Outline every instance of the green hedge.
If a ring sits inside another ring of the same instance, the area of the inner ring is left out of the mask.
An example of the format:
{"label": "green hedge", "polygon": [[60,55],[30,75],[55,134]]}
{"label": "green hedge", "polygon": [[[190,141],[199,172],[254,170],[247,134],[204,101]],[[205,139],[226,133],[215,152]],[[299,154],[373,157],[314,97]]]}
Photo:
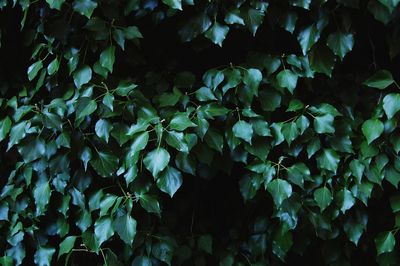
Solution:
{"label": "green hedge", "polygon": [[398,0],[269,0],[195,0],[73,0],[0,0],[0,148],[0,265],[166,265],[358,265],[399,265],[397,240],[400,226],[400,194],[397,187],[400,180],[400,131],[398,127],[400,106],[399,79],[400,26]]}

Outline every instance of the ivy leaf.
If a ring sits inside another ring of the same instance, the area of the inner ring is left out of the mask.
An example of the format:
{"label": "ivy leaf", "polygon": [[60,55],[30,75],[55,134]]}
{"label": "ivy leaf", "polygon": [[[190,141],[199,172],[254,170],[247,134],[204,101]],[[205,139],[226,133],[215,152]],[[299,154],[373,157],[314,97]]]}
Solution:
{"label": "ivy leaf", "polygon": [[346,54],[352,50],[354,45],[354,38],[352,34],[345,34],[340,32],[336,32],[331,34],[330,34],[327,39],[327,44],[334,54],[338,56],[342,59],[344,58]]}
{"label": "ivy leaf", "polygon": [[113,67],[115,60],[115,46],[111,45],[103,51],[100,55],[100,59],[99,61],[102,67],[103,67],[109,71],[111,74],[113,71]]}
{"label": "ivy leaf", "polygon": [[341,189],[337,194],[337,203],[340,208],[340,210],[344,213],[352,207],[355,203],[355,199],[353,195],[350,191],[346,189]]}
{"label": "ivy leaf", "polygon": [[70,253],[70,252],[74,246],[75,242],[77,237],[75,236],[68,236],[60,243],[58,257],[59,259],[63,254],[67,254]]}
{"label": "ivy leaf", "polygon": [[171,266],[172,257],[173,257],[174,248],[170,242],[168,241],[160,241],[162,242],[158,242],[152,246],[152,253],[154,257],[161,261],[166,263],[167,265]]}
{"label": "ivy leaf", "polygon": [[222,47],[222,43],[224,40],[229,30],[229,27],[221,24],[217,22],[215,22],[213,26],[209,28],[205,34],[205,36],[209,39],[215,44],[220,45],[218,46]]}
{"label": "ivy leaf", "polygon": [[283,70],[277,74],[276,78],[277,78],[278,85],[283,88],[287,88],[292,94],[295,88],[296,88],[298,76],[295,74],[290,70],[286,69],[287,70]]}
{"label": "ivy leaf", "polygon": [[383,108],[388,118],[388,119],[392,119],[395,115],[400,109],[400,94],[398,93],[389,93],[391,94],[387,94],[383,99]]}
{"label": "ivy leaf", "polygon": [[362,124],[362,131],[367,140],[368,145],[382,134],[384,130],[384,124],[379,120],[375,118],[367,120]]}
{"label": "ivy leaf", "polygon": [[378,255],[389,252],[392,252],[395,246],[396,242],[395,238],[392,232],[390,231],[386,231],[388,232],[383,232],[378,235],[375,239],[375,241],[377,252]]}
{"label": "ivy leaf", "polygon": [[128,81],[121,80],[117,88],[115,89],[115,93],[120,96],[127,96],[131,91],[137,87],[138,86]]}
{"label": "ivy leaf", "polygon": [[8,144],[7,151],[14,145],[20,143],[18,142],[26,136],[26,130],[29,125],[27,121],[23,121],[17,124],[16,124],[11,128],[9,141]]}
{"label": "ivy leaf", "polygon": [[100,218],[95,222],[94,227],[95,236],[98,242],[98,245],[101,246],[101,244],[107,240],[112,236],[114,235],[114,226],[112,226],[112,219],[109,217],[104,217]]}
{"label": "ivy leaf", "polygon": [[253,94],[257,95],[258,93],[258,89],[259,85],[262,80],[262,75],[261,71],[257,69],[251,68],[252,69],[247,69],[243,74],[243,81],[250,89],[253,93]]}
{"label": "ivy leaf", "polygon": [[319,188],[314,191],[314,199],[317,203],[320,208],[321,212],[329,206],[333,199],[331,192],[326,186]]}
{"label": "ivy leaf", "polygon": [[106,106],[112,111],[114,110],[113,105],[114,101],[114,97],[113,94],[109,93],[106,93],[106,94],[103,99],[102,102],[105,106]]}
{"label": "ivy leaf", "polygon": [[143,36],[138,28],[139,27],[134,26],[130,26],[125,28],[124,27],[123,31],[126,39],[131,40],[136,39],[143,38]]}
{"label": "ivy leaf", "polygon": [[51,193],[49,182],[46,180],[38,180],[33,190],[33,195],[35,200],[36,208],[36,216],[39,216],[44,214],[46,210],[46,206],[48,205],[50,199]]}
{"label": "ivy leaf", "polygon": [[154,213],[160,216],[161,211],[159,203],[157,200],[157,199],[150,195],[140,195],[139,200],[140,200],[140,204],[147,212]]}
{"label": "ivy leaf", "polygon": [[181,186],[183,182],[182,176],[181,172],[174,168],[168,166],[160,175],[157,181],[157,185],[161,191],[162,191],[170,195],[171,198]]}
{"label": "ivy leaf", "polygon": [[168,127],[173,130],[180,131],[182,131],[188,128],[189,127],[196,127],[196,124],[191,121],[186,113],[181,113],[176,115],[172,118]]}
{"label": "ivy leaf", "polygon": [[91,0],[75,0],[73,4],[73,9],[80,14],[86,16],[89,20],[94,10],[97,6],[97,2],[95,2]]}
{"label": "ivy leaf", "polygon": [[149,134],[146,130],[145,132],[140,133],[134,137],[134,139],[131,145],[129,150],[128,157],[133,157],[137,156],[138,152],[142,150],[147,146],[149,138]]}
{"label": "ivy leaf", "polygon": [[166,168],[170,160],[170,156],[168,152],[168,151],[163,148],[158,148],[154,150],[150,152],[149,152],[143,160],[143,162],[147,170],[149,170],[152,174],[155,179],[159,173]]}
{"label": "ivy leaf", "polygon": [[333,133],[335,132],[335,128],[333,126],[334,118],[335,117],[330,114],[326,114],[322,116],[316,116],[314,120],[314,128],[316,133],[321,134]]}
{"label": "ivy leaf", "polygon": [[75,86],[79,89],[80,88],[91,80],[92,76],[92,71],[90,67],[86,65],[85,65],[81,67],[73,73],[73,77]]}
{"label": "ivy leaf", "polygon": [[304,56],[305,55],[306,55],[313,45],[318,41],[320,37],[320,33],[316,25],[314,24],[313,24],[309,26],[300,31],[297,38],[301,47]]}
{"label": "ivy leaf", "polygon": [[113,225],[115,228],[115,230],[123,241],[127,244],[131,246],[135,237],[136,233],[136,228],[137,224],[136,220],[131,217],[128,213],[126,213],[114,219]]}
{"label": "ivy leaf", "polygon": [[367,86],[383,90],[395,82],[394,81],[392,74],[389,71],[385,70],[380,70],[378,71],[366,80],[365,80],[363,84]]}
{"label": "ivy leaf", "polygon": [[173,9],[182,10],[182,5],[181,0],[162,0],[163,3],[167,5]]}
{"label": "ivy leaf", "polygon": [[47,0],[45,1],[49,4],[50,8],[54,9],[61,10],[61,8],[62,4],[66,1],[64,0]]}
{"label": "ivy leaf", "polygon": [[274,179],[274,180],[269,183],[268,182],[267,189],[272,196],[274,201],[277,208],[279,208],[284,200],[290,197],[292,193],[292,188],[290,184],[286,181],[282,179]]}
{"label": "ivy leaf", "polygon": [[131,265],[132,266],[152,266],[152,263],[150,258],[146,256],[136,256]]}
{"label": "ivy leaf", "polygon": [[90,163],[93,168],[100,176],[104,177],[108,177],[112,176],[117,169],[118,167],[119,161],[118,157],[115,156],[109,153],[99,151],[96,158],[90,161]]}
{"label": "ivy leaf", "polygon": [[51,61],[47,68],[47,71],[49,75],[52,75],[58,71],[59,67],[59,61],[57,57]]}
{"label": "ivy leaf", "polygon": [[43,68],[43,64],[42,60],[38,60],[38,61],[34,63],[30,66],[29,67],[27,71],[29,81],[32,81],[37,75],[39,71]]}
{"label": "ivy leaf", "polygon": [[241,120],[237,122],[236,122],[232,129],[232,130],[234,134],[237,138],[240,138],[251,144],[251,140],[253,135],[253,129],[251,124],[245,121]]}
{"label": "ivy leaf", "polygon": [[323,169],[325,169],[333,172],[336,173],[340,159],[337,153],[332,149],[323,149],[321,153],[316,159],[317,159],[317,162],[318,168]]}
{"label": "ivy leaf", "polygon": [[102,139],[105,140],[106,143],[108,143],[110,132],[113,128],[113,127],[111,124],[111,123],[104,119],[101,119],[97,121],[95,127],[95,131],[97,136]]}
{"label": "ivy leaf", "polygon": [[55,248],[51,247],[39,247],[35,253],[34,256],[34,263],[38,266],[48,266],[52,265],[51,263],[53,255],[55,252]]}
{"label": "ivy leaf", "polygon": [[243,17],[245,22],[245,24],[249,29],[253,35],[254,37],[256,33],[259,26],[262,24],[265,13],[263,11],[251,8],[250,8],[244,13]]}
{"label": "ivy leaf", "polygon": [[315,46],[312,50],[310,57],[311,68],[316,72],[325,74],[330,77],[332,76],[332,72],[336,61],[336,58],[332,52],[324,45],[315,45]]}
{"label": "ivy leaf", "polygon": [[292,123],[284,123],[282,127],[282,133],[289,146],[290,146],[291,142],[296,139],[299,135],[299,133],[297,125],[295,122],[290,122]]}
{"label": "ivy leaf", "polygon": [[80,158],[83,163],[85,171],[87,170],[87,166],[89,161],[90,161],[92,157],[92,153],[90,148],[86,147],[84,147],[81,152],[80,154]]}
{"label": "ivy leaf", "polygon": [[0,121],[0,142],[5,139],[10,131],[12,123],[11,119],[8,116],[6,117]]}
{"label": "ivy leaf", "polygon": [[97,105],[96,101],[88,97],[83,97],[79,99],[78,102],[76,109],[76,119],[79,120],[91,114],[97,109]]}

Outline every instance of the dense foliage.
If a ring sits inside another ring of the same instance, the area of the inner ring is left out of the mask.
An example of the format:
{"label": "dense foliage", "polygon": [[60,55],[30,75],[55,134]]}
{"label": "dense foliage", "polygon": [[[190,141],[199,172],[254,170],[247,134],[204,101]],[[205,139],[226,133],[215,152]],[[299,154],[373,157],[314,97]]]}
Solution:
{"label": "dense foliage", "polygon": [[400,194],[397,189],[400,179],[400,131],[398,127],[400,104],[399,84],[400,18],[399,0],[270,0],[208,0],[71,0],[0,0],[0,161],[0,265],[81,265],[90,261],[90,265],[280,265],[284,264],[309,265],[399,265],[398,231],[400,227]]}

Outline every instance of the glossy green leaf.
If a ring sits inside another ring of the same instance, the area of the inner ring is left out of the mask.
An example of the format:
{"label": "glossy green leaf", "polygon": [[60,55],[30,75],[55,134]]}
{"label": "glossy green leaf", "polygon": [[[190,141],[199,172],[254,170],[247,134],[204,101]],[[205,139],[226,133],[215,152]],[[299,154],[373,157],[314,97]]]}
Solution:
{"label": "glossy green leaf", "polygon": [[102,67],[106,69],[111,73],[113,72],[113,68],[115,60],[115,46],[112,45],[107,48],[100,54],[100,58],[99,61]]}
{"label": "glossy green leaf", "polygon": [[287,88],[292,94],[297,85],[298,76],[290,70],[286,69],[287,70],[283,70],[277,74],[276,79],[277,77],[277,81],[280,87]]}
{"label": "glossy green leaf", "polygon": [[73,9],[80,14],[86,16],[89,20],[94,10],[97,6],[97,2],[90,0],[75,0],[73,4]]}
{"label": "glossy green leaf", "polygon": [[395,82],[394,81],[392,74],[389,71],[385,70],[379,70],[367,79],[365,80],[363,84],[370,87],[374,88],[381,89],[381,90],[386,88]]}
{"label": "glossy green leaf", "polygon": [[323,169],[325,169],[333,172],[336,173],[340,160],[339,156],[338,155],[335,150],[329,149],[324,149],[317,157],[317,162],[318,168]]}
{"label": "glossy green leaf", "polygon": [[345,34],[340,32],[336,32],[331,34],[330,34],[327,39],[327,44],[334,54],[338,56],[342,59],[344,58],[346,54],[352,50],[354,45],[354,39],[353,34]]}
{"label": "glossy green leaf", "polygon": [[387,232],[383,232],[378,235],[375,239],[375,243],[378,255],[381,254],[393,251],[394,248],[396,243],[396,240],[392,232],[388,231]]}
{"label": "glossy green leaf", "polygon": [[274,201],[277,208],[279,208],[284,200],[291,196],[292,192],[292,188],[290,184],[286,181],[282,179],[276,179],[272,181],[267,185],[267,189],[271,195]]}
{"label": "glossy green leaf", "polygon": [[161,191],[162,191],[170,195],[171,198],[181,186],[183,182],[183,180],[182,175],[180,171],[172,167],[166,167],[166,169],[160,173],[160,174],[157,180],[157,185]]}
{"label": "glossy green leaf", "polygon": [[110,153],[106,152],[99,151],[94,159],[90,160],[90,163],[93,168],[100,176],[105,177],[110,177],[114,174],[118,167],[119,161],[118,157]]}
{"label": "glossy green leaf", "polygon": [[36,265],[41,266],[48,266],[52,265],[51,260],[52,262],[52,258],[56,250],[52,247],[48,247],[40,246],[36,251],[34,255],[34,261]]}
{"label": "glossy green leaf", "polygon": [[156,149],[149,152],[143,160],[143,162],[147,170],[149,170],[152,174],[154,178],[156,178],[160,172],[166,168],[170,160],[170,156],[168,152],[168,151],[163,148],[156,148]]}
{"label": "glossy green leaf", "polygon": [[369,119],[364,122],[361,127],[363,135],[366,137],[367,141],[368,145],[369,144],[376,139],[382,134],[384,129],[384,125],[380,120],[376,119]]}
{"label": "glossy green leaf", "polygon": [[391,94],[387,94],[383,99],[383,108],[388,118],[388,119],[392,119],[400,109],[400,94],[398,93],[389,93]]}
{"label": "glossy green leaf", "polygon": [[128,214],[124,214],[120,216],[119,216],[114,220],[113,225],[115,228],[115,230],[120,237],[126,244],[131,245],[132,245],[134,239],[136,234],[136,229],[137,223],[135,219],[133,218]]}
{"label": "glossy green leaf", "polygon": [[74,83],[77,88],[81,88],[83,84],[84,85],[87,84],[92,78],[92,71],[90,67],[86,65],[84,65],[75,71],[73,74]]}
{"label": "glossy green leaf", "polygon": [[113,128],[113,127],[110,122],[104,119],[101,119],[97,121],[95,125],[95,131],[97,136],[102,139],[107,143],[108,143],[110,132]]}
{"label": "glossy green leaf", "polygon": [[317,203],[320,208],[321,212],[325,210],[331,203],[333,199],[332,193],[331,192],[326,186],[319,188],[314,191],[314,199]]}
{"label": "glossy green leaf", "polygon": [[162,0],[164,4],[165,4],[174,9],[182,10],[182,5],[181,0]]}
{"label": "glossy green leaf", "polygon": [[94,230],[95,236],[97,240],[99,245],[100,245],[114,235],[114,228],[112,225],[112,219],[109,217],[102,217],[97,220],[94,225]]}
{"label": "glossy green leaf", "polygon": [[67,254],[70,253],[75,244],[76,238],[78,237],[74,236],[68,236],[61,242],[59,247],[58,258],[60,258],[63,254]]}
{"label": "glossy green leaf", "polygon": [[222,47],[222,44],[229,30],[229,27],[218,23],[219,22],[215,22],[213,26],[209,28],[207,32],[206,31],[205,36],[209,39],[214,43]]}
{"label": "glossy green leaf", "polygon": [[242,139],[251,144],[251,140],[253,135],[253,129],[251,124],[245,121],[241,120],[237,122],[236,122],[233,127],[232,130],[235,136],[238,138]]}

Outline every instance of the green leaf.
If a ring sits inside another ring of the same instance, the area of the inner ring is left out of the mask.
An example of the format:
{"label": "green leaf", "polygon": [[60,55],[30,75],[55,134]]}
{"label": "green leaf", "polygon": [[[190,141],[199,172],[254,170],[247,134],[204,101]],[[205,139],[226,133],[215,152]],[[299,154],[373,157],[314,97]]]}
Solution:
{"label": "green leaf", "polygon": [[383,99],[383,108],[388,118],[388,119],[392,119],[400,109],[400,94],[398,93],[389,93],[391,94],[387,94]]}
{"label": "green leaf", "polygon": [[383,232],[378,235],[375,239],[375,241],[377,252],[378,255],[389,252],[393,251],[396,243],[396,240],[392,232],[390,231],[386,231],[388,232]]}
{"label": "green leaf", "polygon": [[289,146],[292,142],[294,140],[299,136],[299,133],[297,125],[295,122],[287,122],[289,123],[284,123],[282,127],[282,133],[285,139]]}
{"label": "green leaf", "polygon": [[196,124],[191,121],[186,113],[179,113],[172,118],[168,127],[173,130],[180,131],[182,131],[188,128],[189,127],[196,127]]}
{"label": "green leaf", "polygon": [[108,143],[110,133],[113,128],[112,124],[106,120],[105,119],[101,119],[97,121],[95,125],[95,131],[97,136],[102,139],[105,140],[106,143]]}
{"label": "green leaf", "polygon": [[334,116],[333,116],[330,114],[325,114],[327,115],[320,116],[316,116],[314,120],[314,128],[316,133],[320,134],[324,134],[328,133],[328,134],[336,132],[335,131],[335,129],[333,125],[334,120]]}
{"label": "green leaf", "polygon": [[251,144],[251,140],[253,135],[253,129],[251,124],[245,121],[241,120],[237,122],[236,122],[233,127],[232,130],[234,134],[237,138],[240,138]]}
{"label": "green leaf", "polygon": [[100,176],[105,177],[110,177],[114,174],[118,167],[119,161],[118,157],[112,154],[100,151],[97,154],[96,158],[90,161],[90,163],[93,168]]}
{"label": "green leaf", "polygon": [[[202,101],[208,101],[217,100],[217,99],[210,88],[206,87],[202,87],[195,92],[197,100]],[[174,105],[175,105],[177,101],[173,104]]]}
{"label": "green leaf", "polygon": [[8,116],[6,117],[0,121],[0,142],[5,139],[10,131],[12,123],[11,119]]}
{"label": "green leaf", "polygon": [[127,213],[120,216],[115,219],[113,224],[115,228],[115,230],[123,241],[127,244],[131,246],[135,237],[136,233],[136,228],[137,224],[136,220],[131,217],[128,213]]}
{"label": "green leaf", "polygon": [[114,100],[114,96],[112,94],[108,93],[107,92],[102,101],[102,103],[106,106],[112,111],[114,110],[113,106]]}
{"label": "green leaf", "polygon": [[156,198],[155,198],[151,195],[142,195],[139,197],[140,203],[140,204],[147,212],[154,213],[158,215],[160,215],[161,211],[159,203]]}
{"label": "green leaf", "polygon": [[344,58],[346,54],[352,50],[354,45],[354,38],[352,34],[345,34],[340,32],[336,32],[330,34],[327,39],[327,44],[334,54],[338,56],[342,59]]}
{"label": "green leaf", "polygon": [[352,207],[355,203],[355,199],[353,195],[350,191],[346,189],[341,189],[337,194],[337,204],[340,208],[340,210],[344,213]]}
{"label": "green leaf", "polygon": [[158,242],[152,246],[152,253],[154,257],[161,261],[166,263],[167,265],[171,266],[171,263],[173,255],[174,248],[170,242],[168,241],[161,241],[163,242]]}
{"label": "green leaf", "polygon": [[97,2],[95,2],[91,0],[75,0],[73,4],[73,9],[78,13],[85,16],[86,16],[89,20],[94,10],[97,6]]}
{"label": "green leaf", "polygon": [[[47,71],[49,75],[52,75],[57,72],[59,68],[59,63],[60,65],[58,58],[59,57],[57,57],[53,59],[50,63],[47,68]],[[63,0],[61,1],[64,2]]]}
{"label": "green leaf", "polygon": [[9,141],[8,144],[7,151],[14,145],[20,143],[18,142],[26,136],[26,127],[29,126],[27,121],[23,121],[17,124],[16,124],[11,128]]}
{"label": "green leaf", "polygon": [[138,27],[134,26],[131,26],[124,28],[123,31],[126,39],[131,40],[140,38],[144,38],[143,37]]}
{"label": "green leaf", "polygon": [[230,25],[234,24],[245,25],[245,23],[243,19],[240,14],[240,12],[238,9],[234,9],[232,10],[227,12],[225,16],[224,21],[226,24]]}
{"label": "green leaf", "polygon": [[47,208],[50,199],[51,193],[49,182],[44,180],[38,180],[33,190],[33,195],[35,200],[36,208],[36,216],[39,216],[44,214]]}
{"label": "green leaf", "polygon": [[316,72],[325,74],[330,77],[332,76],[332,72],[336,61],[336,58],[332,52],[324,45],[316,45],[312,50],[310,57],[311,68]]}
{"label": "green leaf", "polygon": [[319,188],[314,191],[314,199],[317,203],[320,208],[321,212],[328,207],[331,203],[333,199],[331,192],[326,186]]}
{"label": "green leaf", "polygon": [[157,185],[161,191],[162,191],[170,195],[171,198],[181,186],[183,182],[182,176],[181,172],[174,168],[168,166],[160,175],[158,179],[157,180]]}
{"label": "green leaf", "polygon": [[277,74],[276,78],[279,86],[283,88],[287,88],[292,94],[295,88],[296,88],[298,76],[290,70],[286,69],[284,70],[283,70]]}
{"label": "green leaf", "polygon": [[129,150],[128,157],[132,158],[133,157],[138,156],[138,152],[139,152],[145,148],[147,146],[149,138],[149,134],[146,130],[145,132],[139,133],[136,135],[135,135],[134,139],[131,144]]}
{"label": "green leaf", "polygon": [[168,136],[167,134],[166,142],[172,147],[173,147],[179,151],[183,152],[184,153],[188,153],[189,151],[189,147],[184,137],[185,135],[181,132],[172,131],[168,131]]}
{"label": "green leaf", "polygon": [[328,170],[333,172],[336,173],[340,159],[338,155],[334,150],[330,149],[324,149],[317,157],[317,164],[318,168]]}
{"label": "green leaf", "polygon": [[290,197],[292,193],[292,188],[290,184],[286,181],[282,179],[274,179],[274,180],[269,183],[268,182],[267,189],[272,196],[274,201],[277,208],[279,208],[284,200]]}
{"label": "green leaf", "polygon": [[250,90],[256,95],[258,94],[258,89],[259,85],[262,80],[262,75],[261,71],[257,69],[251,68],[252,69],[247,69],[243,74],[243,81],[248,87],[249,85]]}
{"label": "green leaf", "polygon": [[300,31],[297,38],[298,40],[304,56],[305,55],[308,54],[307,53],[315,43],[319,40],[320,36],[320,32],[317,27],[317,26],[313,24],[307,27]]}
{"label": "green leaf", "polygon": [[29,67],[27,71],[29,81],[32,81],[37,75],[39,71],[43,68],[43,64],[42,60],[38,60],[38,61],[34,63],[30,66]]}
{"label": "green leaf", "polygon": [[47,0],[45,1],[49,4],[50,8],[54,9],[61,10],[61,8],[62,4],[66,1],[64,0]]}
{"label": "green leaf", "polygon": [[41,138],[37,138],[33,140],[32,140],[25,145],[24,146],[20,146],[18,147],[18,151],[22,156],[25,163],[28,163],[37,159],[45,155],[46,147],[46,145],[45,141]]}
{"label": "green leaf", "polygon": [[136,256],[131,265],[132,266],[152,266],[152,263],[150,258],[146,256]]}
{"label": "green leaf", "polygon": [[384,124],[379,120],[375,118],[367,120],[362,124],[362,131],[364,136],[366,137],[368,145],[382,134],[384,130]]}
{"label": "green leaf", "polygon": [[67,254],[70,253],[70,252],[74,246],[75,242],[77,237],[75,236],[68,236],[61,242],[59,247],[58,258],[60,258],[63,254]]}
{"label": "green leaf", "polygon": [[115,60],[115,46],[112,45],[107,48],[100,54],[100,58],[99,61],[102,67],[106,69],[111,73],[113,72],[113,67]]}
{"label": "green leaf", "polygon": [[181,10],[182,10],[182,5],[181,0],[162,0],[163,3],[174,9]]}
{"label": "green leaf", "polygon": [[9,206],[7,202],[3,202],[1,203],[0,204],[0,221],[7,221],[9,220],[8,215],[9,217]]}
{"label": "green leaf", "polygon": [[265,14],[262,10],[252,9],[254,8],[250,8],[244,13],[243,17],[245,22],[245,24],[249,29],[253,35],[254,37],[257,31],[257,30],[262,23],[264,18]]}
{"label": "green leaf", "polygon": [[117,88],[115,89],[115,93],[120,96],[127,96],[131,91],[137,87],[138,86],[128,81],[121,80]]}
{"label": "green leaf", "polygon": [[83,163],[85,171],[87,170],[87,167],[88,163],[92,158],[92,152],[90,148],[86,147],[84,147],[81,152],[80,155],[80,159]]}
{"label": "green leaf", "polygon": [[221,47],[222,47],[222,43],[224,40],[229,30],[229,27],[221,24],[217,22],[215,22],[213,26],[209,28],[205,34],[205,38],[206,37],[212,41],[213,43],[218,45]]}
{"label": "green leaf", "polygon": [[365,80],[363,84],[367,86],[379,89],[384,89],[394,83],[394,80],[392,75],[389,71],[385,70],[380,70],[378,71],[366,80]]}
{"label": "green leaf", "polygon": [[80,88],[84,85],[88,83],[92,78],[92,71],[90,67],[86,65],[83,65],[73,73],[73,77],[75,86],[79,89]]}
{"label": "green leaf", "polygon": [[112,236],[114,235],[114,228],[112,225],[112,219],[109,217],[104,217],[100,218],[95,222],[94,227],[95,236],[98,242],[98,245],[101,246],[101,244],[107,240]]}
{"label": "green leaf", "polygon": [[51,261],[52,261],[53,254],[56,252],[55,248],[51,247],[39,247],[36,251],[34,255],[34,263],[38,266],[48,266],[52,265]]}
{"label": "green leaf", "polygon": [[149,170],[152,174],[154,178],[156,178],[160,172],[166,168],[170,160],[170,156],[168,152],[168,151],[163,148],[158,148],[154,150],[150,152],[149,152],[143,160],[143,162],[147,170]]}
{"label": "green leaf", "polygon": [[96,101],[88,97],[83,97],[78,100],[78,103],[76,107],[76,119],[79,120],[93,113],[97,109],[97,105]]}

